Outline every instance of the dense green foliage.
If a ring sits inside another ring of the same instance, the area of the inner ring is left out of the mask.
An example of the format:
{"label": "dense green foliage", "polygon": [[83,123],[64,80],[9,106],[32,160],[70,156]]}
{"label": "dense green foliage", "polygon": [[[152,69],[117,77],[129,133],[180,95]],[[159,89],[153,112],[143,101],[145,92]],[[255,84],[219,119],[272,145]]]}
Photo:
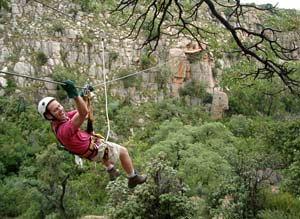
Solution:
{"label": "dense green foliage", "polygon": [[146,171],[148,175],[148,183],[144,186],[139,187],[132,191],[126,188],[126,181],[119,179],[115,182],[109,184],[108,189],[110,197],[107,207],[107,215],[111,218],[128,218],[132,219],[141,218],[155,218],[159,219],[168,218],[193,218],[196,214],[197,205],[193,201],[183,194],[182,180],[176,176],[176,171],[170,166],[165,154],[161,153],[157,155],[146,164]]}
{"label": "dense green foliage", "polygon": [[[281,111],[271,111],[269,117],[261,117],[245,111],[245,115],[232,115],[219,122],[212,121],[207,113],[200,108],[188,106],[180,99],[165,100],[158,103],[149,102],[138,106],[132,105],[125,100],[110,97],[111,102],[109,107],[112,129],[117,135],[117,141],[128,148],[137,169],[148,174],[149,180],[146,184],[131,191],[127,189],[126,180],[122,175],[115,183],[108,183],[108,178],[101,167],[85,161],[83,169],[75,165],[73,156],[62,149],[51,132],[49,124],[41,119],[36,112],[35,104],[21,98],[12,96],[0,97],[1,105],[0,109],[2,122],[0,129],[1,154],[0,163],[1,181],[0,188],[1,218],[73,218],[90,214],[105,214],[113,218],[209,218],[222,215],[226,218],[287,218],[298,218],[297,211],[288,209],[283,204],[287,202],[294,203],[291,209],[298,209],[299,187],[300,178],[299,169],[299,145],[298,141],[299,123],[296,119],[292,123],[282,119],[291,114],[281,107]],[[95,129],[106,133],[103,98],[99,97],[100,101],[92,104],[95,109],[94,116],[96,118]],[[254,110],[264,115],[264,109],[258,106]],[[279,191],[276,193],[270,193],[272,187]],[[72,108],[66,101],[65,108]],[[16,203],[12,207],[9,203]]]}

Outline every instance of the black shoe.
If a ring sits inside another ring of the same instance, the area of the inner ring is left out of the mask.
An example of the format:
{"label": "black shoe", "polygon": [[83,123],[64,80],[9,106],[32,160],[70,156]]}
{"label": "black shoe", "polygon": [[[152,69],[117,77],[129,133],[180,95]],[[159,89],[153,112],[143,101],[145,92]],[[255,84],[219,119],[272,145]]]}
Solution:
{"label": "black shoe", "polygon": [[147,178],[147,176],[135,175],[134,177],[128,178],[128,186],[129,188],[133,188],[137,186],[139,184],[144,184],[142,183],[146,182]]}
{"label": "black shoe", "polygon": [[119,175],[120,177],[120,173],[117,169],[116,170],[114,166],[113,168],[107,171],[108,172],[110,181],[114,181]]}

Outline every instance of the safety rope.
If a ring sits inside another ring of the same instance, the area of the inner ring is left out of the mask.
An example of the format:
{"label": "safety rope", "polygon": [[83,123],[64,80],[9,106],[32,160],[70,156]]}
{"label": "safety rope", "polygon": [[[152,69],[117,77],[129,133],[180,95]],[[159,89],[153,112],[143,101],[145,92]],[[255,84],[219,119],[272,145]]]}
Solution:
{"label": "safety rope", "polygon": [[108,113],[108,101],[107,88],[106,79],[105,62],[105,50],[104,43],[104,39],[103,37],[101,42],[102,48],[102,61],[103,59],[102,69],[104,85],[105,101],[106,120],[107,122],[107,130],[106,141],[108,140],[110,133],[110,121]]}

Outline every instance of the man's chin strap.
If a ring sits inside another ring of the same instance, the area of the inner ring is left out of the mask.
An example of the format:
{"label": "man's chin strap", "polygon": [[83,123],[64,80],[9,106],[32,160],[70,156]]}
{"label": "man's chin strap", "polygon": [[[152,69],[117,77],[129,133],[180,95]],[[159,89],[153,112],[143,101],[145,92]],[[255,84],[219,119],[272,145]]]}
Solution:
{"label": "man's chin strap", "polygon": [[45,113],[46,114],[47,113],[51,115],[53,117],[50,119],[46,117],[48,116],[44,116],[46,119],[50,121],[54,121],[59,120],[47,109]]}

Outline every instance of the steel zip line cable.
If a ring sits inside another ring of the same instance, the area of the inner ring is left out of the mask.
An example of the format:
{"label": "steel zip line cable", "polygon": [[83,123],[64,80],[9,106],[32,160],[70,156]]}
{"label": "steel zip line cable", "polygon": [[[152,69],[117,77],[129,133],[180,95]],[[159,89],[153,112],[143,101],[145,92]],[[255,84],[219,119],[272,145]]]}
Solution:
{"label": "steel zip line cable", "polygon": [[[94,85],[92,86],[95,88],[100,86],[104,86],[106,84],[112,83],[116,81],[124,79],[135,75],[140,74],[145,72],[159,67],[165,65],[171,61],[173,60],[171,59],[165,62],[161,63],[147,69],[129,74],[124,76],[107,81]],[[0,73],[7,74],[5,75],[9,75],[26,78],[33,80],[41,81],[60,85],[64,85],[65,83],[57,81],[50,80],[39,78],[38,78],[32,76],[24,75],[16,73],[11,72],[3,71],[0,70]],[[80,88],[81,89],[85,87],[83,86],[75,86],[76,88]]]}
{"label": "steel zip line cable", "polygon": [[107,81],[94,85],[93,87],[103,86],[104,84],[108,84],[113,82],[127,78],[135,75],[140,74],[147,71],[154,69],[158,67],[166,64],[170,62],[171,60],[171,59],[163,63],[160,63],[154,66],[147,69],[145,69],[141,71],[135,72],[121,77],[113,79],[109,81]]}
{"label": "steel zip line cable", "polygon": [[[16,73],[8,72],[4,71],[0,71],[0,73],[6,74],[7,75],[11,75],[21,77],[27,78],[33,80],[41,81],[45,82],[50,83],[61,85],[65,85],[65,83],[56,81],[50,80],[39,78],[34,77],[26,75],[24,75]],[[75,86],[78,88],[82,88],[84,87]]]}
{"label": "steel zip line cable", "polygon": [[[48,5],[48,4],[42,2],[37,0],[31,0],[42,5],[45,7],[46,7],[65,16],[71,20],[75,23],[78,22],[86,26],[86,27],[90,27],[91,26],[87,23],[81,20],[76,19],[75,17],[71,16],[68,14],[53,7]],[[92,27],[97,31],[104,32],[101,30],[97,27]]]}
{"label": "steel zip line cable", "polygon": [[[68,14],[61,11],[51,6],[47,5],[47,4],[37,0],[31,0],[42,5],[50,9],[63,15],[74,21],[76,21],[76,20],[76,19]],[[82,21],[81,21],[77,20],[77,21],[79,21],[79,22],[84,24],[84,25],[88,26],[88,24]]]}

